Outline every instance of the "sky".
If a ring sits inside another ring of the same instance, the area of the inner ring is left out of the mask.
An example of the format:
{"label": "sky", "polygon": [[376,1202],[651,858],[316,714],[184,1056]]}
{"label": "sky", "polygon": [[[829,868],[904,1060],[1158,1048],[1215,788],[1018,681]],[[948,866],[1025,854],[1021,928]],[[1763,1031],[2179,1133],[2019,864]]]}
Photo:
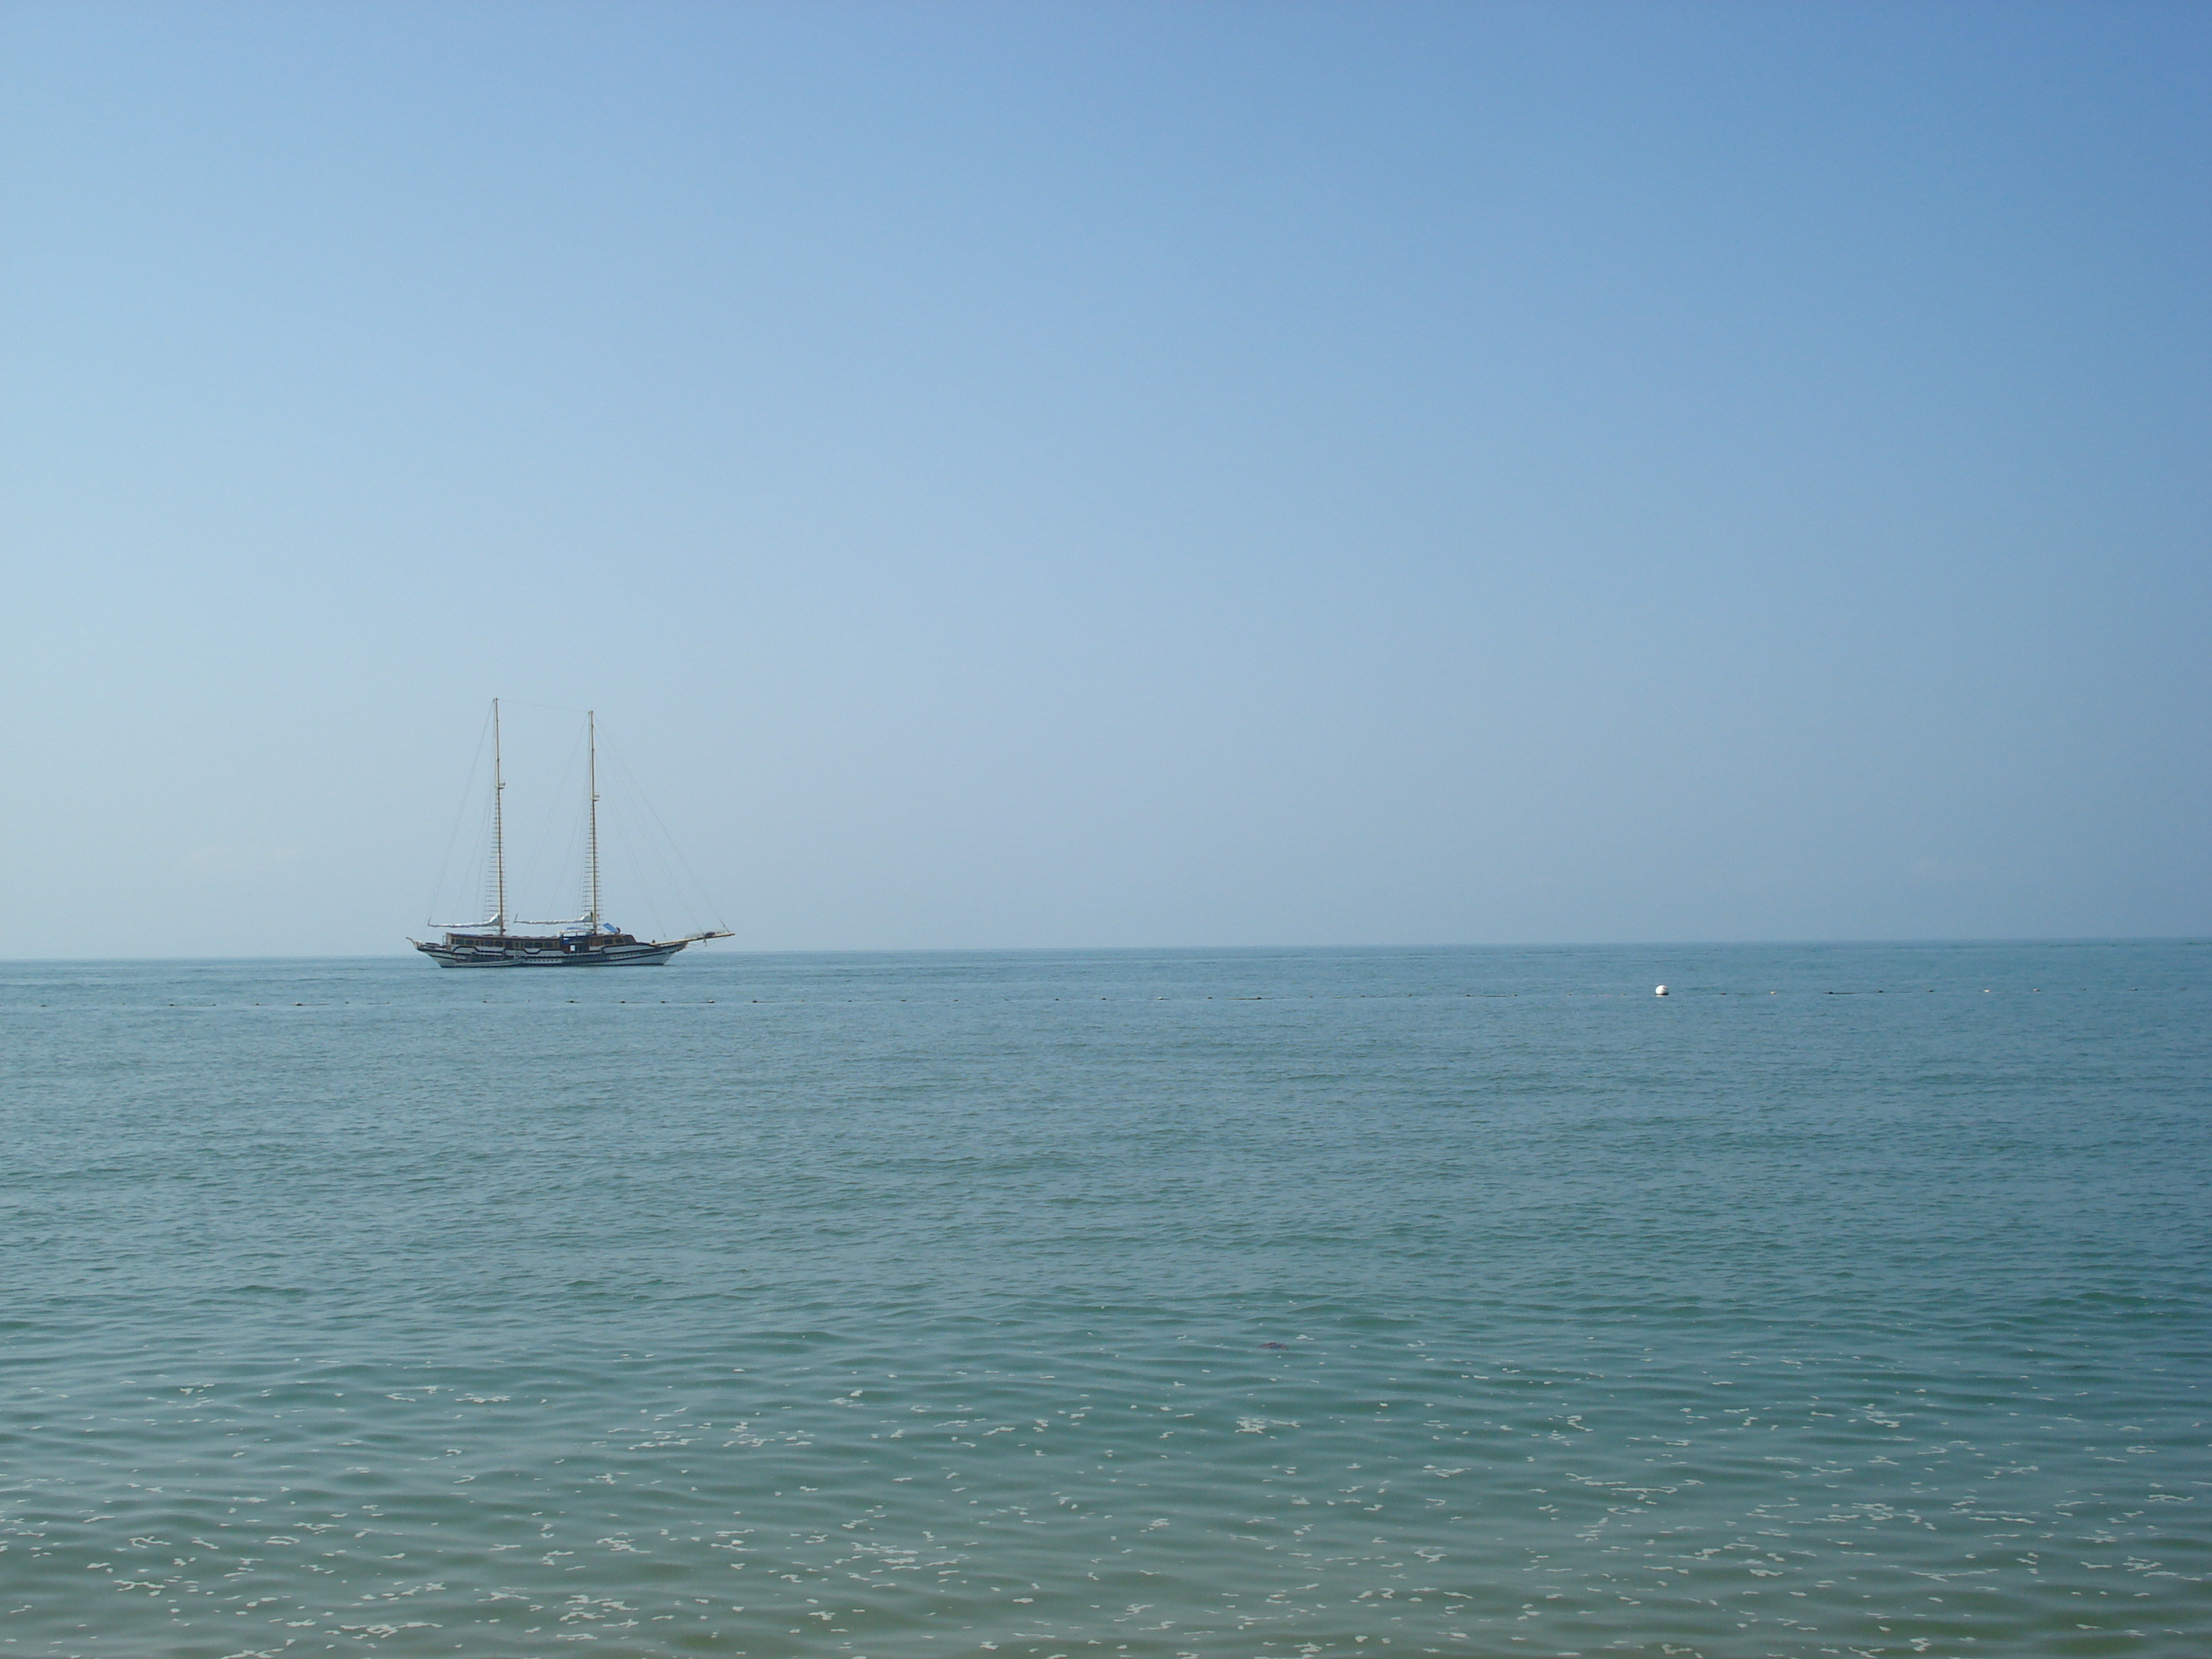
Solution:
{"label": "sky", "polygon": [[[2208,556],[2212,11],[2194,4],[730,3],[11,3],[0,9],[0,957],[363,955],[406,950],[483,799],[470,781],[491,697],[508,700],[512,817],[555,826],[586,708],[744,951],[2212,935],[2212,559]],[[607,913],[625,922],[648,884],[610,863]]]}

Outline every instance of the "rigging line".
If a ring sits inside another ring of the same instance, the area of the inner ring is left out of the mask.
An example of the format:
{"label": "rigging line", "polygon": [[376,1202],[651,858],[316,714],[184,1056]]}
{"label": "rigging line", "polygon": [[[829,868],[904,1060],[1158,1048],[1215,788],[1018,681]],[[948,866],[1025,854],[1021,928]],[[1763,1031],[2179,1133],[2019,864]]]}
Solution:
{"label": "rigging line", "polygon": [[610,754],[622,771],[630,790],[652,816],[676,861],[691,884],[696,896],[714,918],[717,927],[726,930],[726,923],[702,883],[699,881],[650,799],[637,782],[626,760],[611,744],[607,744]]}
{"label": "rigging line", "polygon": [[480,920],[491,915],[495,906],[491,849],[493,822],[492,805],[488,799],[478,811],[463,870],[477,872],[474,879],[464,878],[453,887],[456,902],[449,908],[446,904],[446,891],[442,888],[437,896],[440,912],[457,918],[452,922],[440,923],[434,914],[432,926],[476,927]]}
{"label": "rigging line", "polygon": [[[580,883],[582,862],[578,850],[585,835],[585,807],[580,805],[573,809],[566,842],[557,865],[548,866],[555,872],[548,878],[544,892],[557,901],[562,891],[574,881]],[[560,920],[562,926],[580,919],[584,906],[580,902],[574,914],[563,915]],[[548,811],[547,832],[550,834],[554,813],[558,811],[557,795],[555,806]],[[557,902],[546,908],[565,912],[568,906]],[[565,793],[568,773],[564,771],[562,792]]]}
{"label": "rigging line", "polygon": [[[568,836],[559,866],[561,884],[565,886],[574,880],[580,896],[588,880],[583,868],[586,861],[579,851],[586,836],[586,807],[579,806],[573,810],[570,817]],[[574,914],[580,918],[585,914],[588,905],[580,897]]]}
{"label": "rigging line", "polygon": [[632,804],[618,793],[608,799],[605,824],[617,855],[634,873],[644,902],[639,908],[647,912],[654,933],[690,930],[695,906],[686,896],[658,844],[633,811]]}
{"label": "rigging line", "polygon": [[609,744],[610,756],[625,781],[628,792],[647,811],[659,832],[658,839],[644,832],[645,825],[637,825],[638,847],[647,850],[672,888],[672,897],[683,909],[702,911],[714,918],[717,926],[726,927],[710,895],[686,863],[673,836],[620,750]]}
{"label": "rigging line", "polygon": [[481,730],[478,741],[441,861],[426,915],[426,926],[434,925],[434,919],[444,889],[459,829],[467,813],[469,799],[473,794],[477,773],[480,769],[489,730],[490,715],[488,708]]}
{"label": "rigging line", "polygon": [[654,871],[637,850],[637,843],[627,805],[617,790],[603,800],[600,823],[604,860],[623,873],[623,908],[628,931],[641,936],[660,937],[667,931]]}
{"label": "rigging line", "polygon": [[[604,799],[601,825],[606,858],[624,873],[625,909],[631,914],[634,933],[641,917],[649,922],[649,931],[656,934],[690,929],[686,917],[696,908],[685,897],[631,797],[633,792],[620,783],[622,774],[610,757],[610,777],[615,785]],[[672,921],[679,925],[672,929],[665,925]]]}
{"label": "rigging line", "polygon": [[662,933],[690,932],[703,923],[699,899],[687,892],[683,881],[671,862],[665,834],[657,837],[651,824],[639,813],[637,802],[617,800],[615,817],[624,847],[629,849],[647,889],[654,913],[656,930]]}
{"label": "rigging line", "polygon": [[[560,817],[583,742],[580,732],[572,743],[562,769],[533,834],[526,845],[526,857],[520,866],[523,879],[538,898],[553,898],[565,882],[568,864],[565,856],[558,871],[549,878],[542,863],[542,855],[549,849],[556,819]],[[559,909],[557,899],[550,905],[532,902],[522,907],[526,911]]]}
{"label": "rigging line", "polygon": [[[480,927],[498,913],[498,842],[499,823],[497,805],[489,795],[479,814],[470,855],[471,866],[480,872],[471,904],[465,902],[458,910],[465,927]],[[471,896],[464,891],[465,901]]]}

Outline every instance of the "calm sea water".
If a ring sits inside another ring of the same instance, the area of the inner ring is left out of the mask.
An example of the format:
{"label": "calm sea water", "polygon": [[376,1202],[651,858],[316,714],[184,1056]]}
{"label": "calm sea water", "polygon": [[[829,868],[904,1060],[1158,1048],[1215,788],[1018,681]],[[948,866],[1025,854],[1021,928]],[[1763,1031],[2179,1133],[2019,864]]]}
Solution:
{"label": "calm sea water", "polygon": [[688,957],[662,970],[461,974],[404,961],[1,967],[0,1652],[100,1656],[679,1654],[774,1656],[1504,1655],[2201,1655],[2212,1650],[2212,945],[2128,945]]}

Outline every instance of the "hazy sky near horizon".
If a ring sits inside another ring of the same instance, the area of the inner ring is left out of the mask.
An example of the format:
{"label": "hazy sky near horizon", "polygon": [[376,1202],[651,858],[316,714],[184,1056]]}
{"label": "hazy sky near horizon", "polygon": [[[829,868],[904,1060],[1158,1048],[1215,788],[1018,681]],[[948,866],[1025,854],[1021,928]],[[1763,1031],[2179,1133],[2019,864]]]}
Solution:
{"label": "hazy sky near horizon", "polygon": [[515,700],[517,792],[546,784],[593,706],[744,947],[770,949],[2212,934],[2212,583],[2207,493],[2212,13],[2196,4],[50,4],[0,9],[4,603],[1,956],[345,954],[393,950],[422,925],[491,696]]}

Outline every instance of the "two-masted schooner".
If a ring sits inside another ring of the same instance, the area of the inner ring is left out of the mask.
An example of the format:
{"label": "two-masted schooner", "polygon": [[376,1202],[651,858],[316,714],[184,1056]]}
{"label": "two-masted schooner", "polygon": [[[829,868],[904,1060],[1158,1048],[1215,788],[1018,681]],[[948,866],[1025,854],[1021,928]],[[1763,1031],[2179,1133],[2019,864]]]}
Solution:
{"label": "two-masted schooner", "polygon": [[[707,930],[666,940],[640,940],[604,919],[601,908],[596,730],[596,712],[587,712],[586,915],[561,922],[510,922],[507,906],[503,804],[505,785],[501,746],[499,702],[494,698],[491,714],[492,765],[490,915],[479,924],[432,924],[445,928],[441,942],[409,941],[443,968],[659,965],[696,942],[732,936],[726,929]],[[556,927],[553,933],[530,933],[510,931],[515,927]]]}

